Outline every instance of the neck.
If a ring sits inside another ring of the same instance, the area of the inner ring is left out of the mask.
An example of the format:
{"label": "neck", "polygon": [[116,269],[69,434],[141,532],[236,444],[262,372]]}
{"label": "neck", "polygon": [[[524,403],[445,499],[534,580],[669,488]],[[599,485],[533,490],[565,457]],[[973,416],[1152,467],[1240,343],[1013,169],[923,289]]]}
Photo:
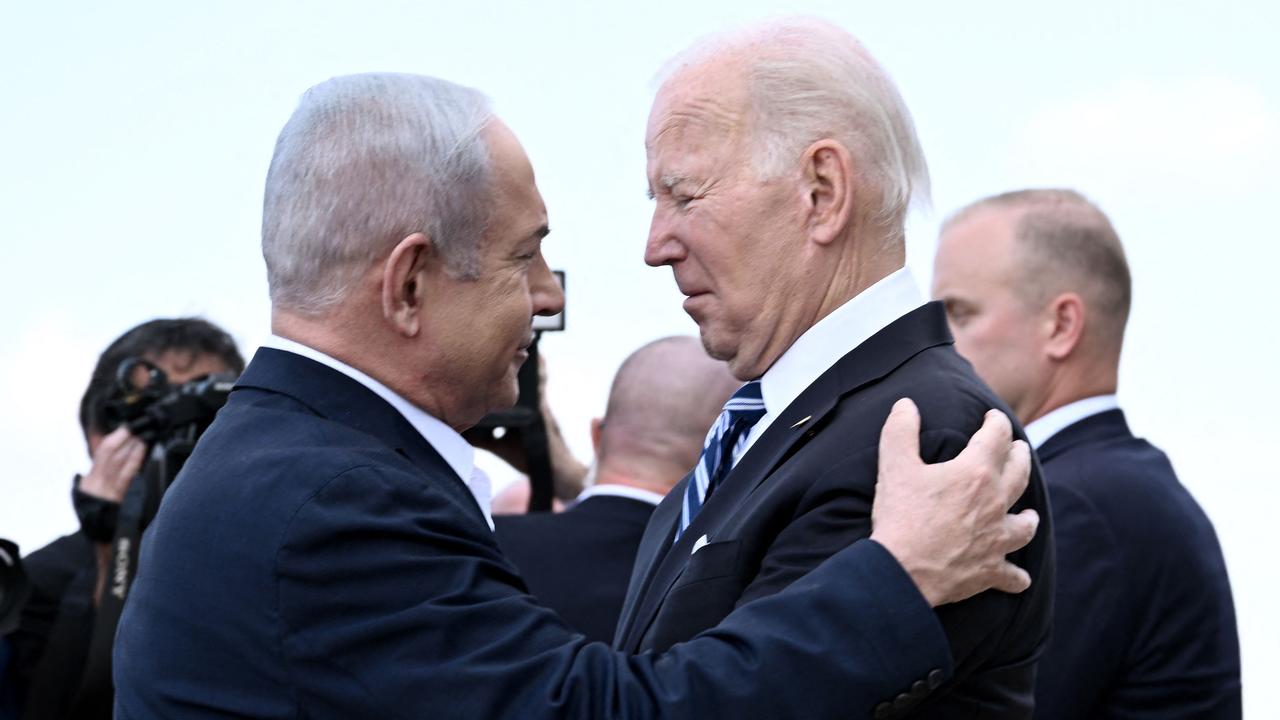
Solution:
{"label": "neck", "polygon": [[[595,485],[620,485],[648,491],[663,495],[667,494],[678,480],[683,477],[683,473],[673,481],[670,472],[662,473],[654,473],[646,472],[647,468],[641,463],[636,464],[629,470],[622,470],[614,463],[601,459],[596,474]],[[659,474],[664,476],[660,479],[654,476]]]}
{"label": "neck", "polygon": [[271,330],[273,334],[305,345],[360,369],[356,362],[357,358],[352,351],[353,343],[347,341],[343,329],[343,323],[339,313],[312,316],[273,307],[271,319]]}
{"label": "neck", "polygon": [[1117,393],[1118,369],[1115,363],[1105,365],[1100,363],[1088,365],[1080,363],[1073,366],[1063,366],[1045,386],[1043,394],[1025,407],[1015,409],[1021,421],[1025,425],[1036,420],[1061,407],[1086,398]]}
{"label": "neck", "polygon": [[807,330],[837,309],[886,277],[905,266],[905,255],[901,243],[885,242],[868,242],[860,246],[853,239],[844,244],[853,250],[840,258],[840,262],[833,264],[829,281],[813,315],[800,334]]}
{"label": "neck", "polygon": [[[425,412],[460,432],[474,422],[462,422],[448,414],[446,398],[429,392],[432,385],[413,373],[411,366],[405,363],[387,362],[388,358],[406,357],[410,354],[408,348],[391,346],[395,339],[383,331],[381,324],[356,321],[357,313],[340,306],[323,315],[312,316],[273,307],[271,325],[272,333],[315,349],[368,375]],[[448,387],[448,383],[436,383],[434,387]]]}

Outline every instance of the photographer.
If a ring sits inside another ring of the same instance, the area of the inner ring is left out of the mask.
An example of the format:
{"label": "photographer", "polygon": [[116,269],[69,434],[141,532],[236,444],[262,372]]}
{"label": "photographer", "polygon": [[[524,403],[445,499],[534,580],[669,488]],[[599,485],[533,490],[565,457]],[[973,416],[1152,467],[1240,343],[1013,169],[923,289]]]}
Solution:
{"label": "photographer", "polygon": [[[245,363],[228,333],[202,319],[156,319],[134,327],[112,343],[100,356],[80,405],[80,420],[92,462],[89,472],[73,479],[72,496],[82,527],[24,558],[32,592],[22,612],[17,629],[6,638],[11,652],[6,679],[16,690],[23,718],[111,717],[110,667],[95,646],[95,633],[105,633],[108,640],[114,628],[95,627],[99,619],[114,626],[115,617],[98,618],[112,575],[119,572],[111,545],[126,495],[148,462],[157,438],[132,434],[121,412],[122,381],[140,389],[147,385],[155,394],[128,398],[140,409],[166,391],[172,399],[185,383],[209,375],[241,373]],[[124,587],[115,591],[122,601]]]}

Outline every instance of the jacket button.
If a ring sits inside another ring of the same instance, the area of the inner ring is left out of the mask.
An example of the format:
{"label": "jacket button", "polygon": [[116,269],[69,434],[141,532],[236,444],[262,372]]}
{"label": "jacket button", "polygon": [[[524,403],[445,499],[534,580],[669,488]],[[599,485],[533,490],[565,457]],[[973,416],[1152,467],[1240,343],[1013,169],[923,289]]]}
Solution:
{"label": "jacket button", "polygon": [[929,687],[925,680],[918,680],[912,685],[910,693],[913,697],[918,699],[923,697],[929,693]]}
{"label": "jacket button", "polygon": [[927,682],[930,690],[935,690],[942,684],[943,678],[943,672],[939,669],[934,669],[927,675]]}
{"label": "jacket button", "polygon": [[874,709],[874,715],[875,720],[887,720],[892,715],[893,709],[889,702],[881,702]]}
{"label": "jacket button", "polygon": [[893,703],[893,709],[896,711],[903,711],[905,710],[914,704],[915,698],[906,693],[900,693],[895,699]]}

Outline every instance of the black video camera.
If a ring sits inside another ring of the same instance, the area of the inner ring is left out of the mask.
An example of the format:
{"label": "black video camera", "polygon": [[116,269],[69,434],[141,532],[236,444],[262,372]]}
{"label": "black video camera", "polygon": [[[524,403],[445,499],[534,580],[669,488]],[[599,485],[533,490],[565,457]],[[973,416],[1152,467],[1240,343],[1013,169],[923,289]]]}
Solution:
{"label": "black video camera", "polygon": [[218,410],[224,405],[235,382],[235,376],[228,374],[207,375],[180,385],[171,385],[162,369],[142,358],[128,358],[117,369],[115,392],[104,408],[108,431],[124,424],[131,434],[149,443],[168,443],[180,439],[193,443],[211,423]]}

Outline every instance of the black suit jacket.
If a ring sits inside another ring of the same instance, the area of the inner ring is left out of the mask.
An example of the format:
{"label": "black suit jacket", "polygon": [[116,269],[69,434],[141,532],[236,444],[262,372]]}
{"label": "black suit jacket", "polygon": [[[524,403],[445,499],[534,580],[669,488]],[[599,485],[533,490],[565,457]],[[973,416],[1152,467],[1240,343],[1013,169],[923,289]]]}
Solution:
{"label": "black suit jacket", "polygon": [[[877,469],[879,432],[894,402],[905,396],[916,401],[922,416],[921,452],[927,462],[947,461],[963,449],[989,409],[999,408],[1014,417],[955,352],[941,305],[932,302],[898,319],[839,360],[776,418],[712,495],[679,541],[671,544],[687,477],[657,509],[643,540],[614,644],[627,651],[663,650],[715,625],[742,604],[778,592],[841,548],[868,536]],[[1052,590],[1051,538],[1046,493],[1037,468],[1033,468],[1030,486],[1015,508],[1037,508],[1043,521],[1033,542],[1011,558],[1030,572],[1034,584],[1021,596],[992,592],[938,610],[956,661],[955,679],[934,691],[926,677],[894,696],[884,697],[883,717],[901,716],[917,706],[920,717],[1010,718],[1031,716],[1034,664],[1049,633]],[[691,555],[692,548],[704,534],[709,542]],[[883,602],[897,602],[886,593]]]}
{"label": "black suit jacket", "polygon": [[[537,605],[499,549],[471,493],[438,454],[402,416],[374,393],[337,371],[289,352],[261,349],[165,497],[142,543],[139,571],[119,626],[114,652],[117,718],[486,718],[805,718],[867,716],[877,696],[935,668],[951,670],[945,636],[908,576],[884,549],[872,542],[859,543],[795,584],[794,591],[742,607],[711,633],[661,655],[628,656],[575,634],[552,612]],[[894,594],[898,601],[885,606],[871,588]]]}
{"label": "black suit jacket", "polygon": [[640,500],[621,496],[598,495],[587,498],[561,513],[537,513],[494,517],[499,546],[520,572],[532,594],[544,605],[556,611],[572,627],[593,640],[609,642],[613,637],[640,539],[656,505]]}
{"label": "black suit jacket", "polygon": [[[31,594],[22,609],[19,626],[7,638],[13,651],[8,674],[24,718],[51,720],[70,716],[79,690],[84,682],[96,614],[93,599],[98,570],[95,544],[81,530],[61,538],[27,556],[23,561],[30,580]],[[79,718],[111,718],[111,703],[108,697],[101,703],[81,704]]]}
{"label": "black suit jacket", "polygon": [[1087,417],[1052,436],[1038,450],[1054,507],[1058,565],[1056,607],[1057,631],[1041,663],[1037,687],[1038,717],[1053,720],[1073,718],[1227,719],[1241,717],[1240,659],[1233,603],[1222,553],[1210,521],[1177,478],[1165,454],[1132,434],[1120,409]]}

